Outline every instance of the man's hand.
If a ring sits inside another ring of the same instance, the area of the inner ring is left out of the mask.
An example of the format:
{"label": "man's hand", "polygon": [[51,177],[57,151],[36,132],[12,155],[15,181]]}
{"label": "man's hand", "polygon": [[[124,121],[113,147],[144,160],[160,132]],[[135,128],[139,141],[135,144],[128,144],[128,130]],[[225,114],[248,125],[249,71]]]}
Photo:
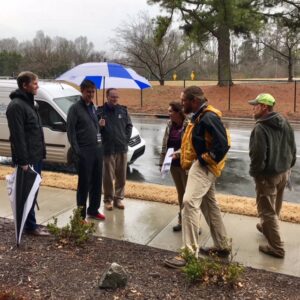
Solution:
{"label": "man's hand", "polygon": [[22,171],[27,171],[29,166],[30,165],[24,165],[20,167],[24,170]]}
{"label": "man's hand", "polygon": [[101,127],[105,127],[106,123],[105,119],[101,118],[99,121],[100,128]]}

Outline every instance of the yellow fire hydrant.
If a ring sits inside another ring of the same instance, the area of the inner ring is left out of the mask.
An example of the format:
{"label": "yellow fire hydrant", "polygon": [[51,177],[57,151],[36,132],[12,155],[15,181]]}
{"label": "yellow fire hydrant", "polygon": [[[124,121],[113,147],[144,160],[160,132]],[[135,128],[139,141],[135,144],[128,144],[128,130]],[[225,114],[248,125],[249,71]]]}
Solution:
{"label": "yellow fire hydrant", "polygon": [[173,80],[175,81],[177,79],[177,75],[175,71],[172,76]]}
{"label": "yellow fire hydrant", "polygon": [[193,71],[192,70],[190,77],[192,81],[195,80],[196,76],[195,72]]}

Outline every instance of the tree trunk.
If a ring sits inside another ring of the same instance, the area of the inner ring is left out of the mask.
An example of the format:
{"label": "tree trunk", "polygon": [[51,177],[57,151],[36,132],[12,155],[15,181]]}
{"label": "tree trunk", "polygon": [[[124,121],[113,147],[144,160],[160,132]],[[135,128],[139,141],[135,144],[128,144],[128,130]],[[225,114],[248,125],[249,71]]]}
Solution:
{"label": "tree trunk", "polygon": [[219,29],[218,30],[217,36],[218,44],[218,85],[221,86],[225,86],[232,85],[231,71],[230,60],[230,37],[229,28],[225,25],[221,25]]}
{"label": "tree trunk", "polygon": [[160,79],[159,82],[161,86],[165,86],[164,85],[165,80],[164,79]]}
{"label": "tree trunk", "polygon": [[291,82],[293,81],[293,65],[292,50],[293,49],[289,48],[288,64],[288,81]]}

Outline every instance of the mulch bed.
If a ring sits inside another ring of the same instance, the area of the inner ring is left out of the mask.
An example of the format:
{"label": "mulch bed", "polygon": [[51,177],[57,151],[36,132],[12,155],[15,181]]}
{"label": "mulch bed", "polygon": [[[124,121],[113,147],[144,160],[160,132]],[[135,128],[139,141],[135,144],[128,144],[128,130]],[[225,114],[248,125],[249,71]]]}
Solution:
{"label": "mulch bed", "polygon": [[[175,253],[122,241],[95,237],[81,247],[60,244],[52,237],[35,237],[23,235],[22,243],[19,249],[15,247],[14,227],[11,220],[0,218],[0,299],[115,299],[250,299],[299,299],[300,283],[300,278],[247,268],[238,285],[197,283],[190,284],[183,273],[179,270],[169,269],[163,266],[163,260]],[[114,290],[104,290],[98,288],[98,281],[107,264],[116,262],[122,265],[129,273],[129,281],[125,288]]]}

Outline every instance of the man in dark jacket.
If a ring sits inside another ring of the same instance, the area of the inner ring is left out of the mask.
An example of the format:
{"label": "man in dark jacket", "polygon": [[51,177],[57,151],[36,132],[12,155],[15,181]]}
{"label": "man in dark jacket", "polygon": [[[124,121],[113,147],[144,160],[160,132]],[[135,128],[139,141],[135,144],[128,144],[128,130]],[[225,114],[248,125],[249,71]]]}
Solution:
{"label": "man in dark jacket", "polygon": [[118,91],[114,88],[109,88],[106,93],[107,101],[103,106],[98,108],[98,113],[99,123],[101,127],[101,133],[103,138],[104,156],[104,162],[103,169],[104,175],[103,183],[105,208],[108,210],[112,210],[114,206],[120,209],[124,209],[124,205],[122,201],[124,198],[124,194],[126,179],[128,145],[132,131],[132,123],[126,107],[118,104]]}
{"label": "man in dark jacket", "polygon": [[[194,86],[190,86],[183,91],[181,98],[185,114],[194,113],[192,118],[185,130],[181,146],[181,166],[185,169],[189,169],[187,183],[183,199],[182,220],[182,248],[187,250],[197,258],[199,250],[201,254],[215,256],[228,257],[231,251],[231,242],[227,235],[220,209],[216,200],[215,193],[215,184],[216,178],[220,175],[225,163],[226,155],[229,148],[229,142],[226,130],[221,120],[221,112],[208,104],[208,102],[201,88]],[[200,210],[201,210],[209,227],[214,245],[213,247],[199,247]],[[185,266],[187,262],[183,256],[179,255],[165,260],[165,264],[169,267],[174,268],[180,268]]]}
{"label": "man in dark jacket", "polygon": [[258,213],[262,223],[257,224],[257,229],[264,234],[269,244],[259,246],[259,250],[264,253],[270,255],[283,259],[285,253],[279,231],[278,216],[279,216],[283,198],[283,192],[287,182],[291,167],[293,167],[296,161],[296,147],[294,133],[288,121],[279,114],[272,111],[275,104],[275,98],[271,95],[266,93],[260,94],[253,100],[247,102],[253,106],[253,112],[256,124],[250,136],[249,153],[251,162],[250,165],[250,174],[255,180],[257,196],[256,198]]}
{"label": "man in dark jacket", "polygon": [[[46,156],[44,137],[41,120],[37,110],[37,106],[34,101],[34,97],[37,93],[38,87],[38,78],[36,74],[26,71],[19,74],[17,79],[18,89],[10,94],[11,101],[6,112],[10,134],[10,138],[13,163],[23,169],[23,171],[28,171],[29,165],[33,166],[34,170],[40,174],[42,166],[42,161]],[[36,221],[34,208],[36,203],[36,198],[26,220],[24,229],[27,233],[40,236],[49,235],[49,233],[37,225]]]}
{"label": "man in dark jacket", "polygon": [[[92,218],[99,220],[104,220],[105,216],[101,213],[99,211],[101,199],[102,179],[102,167],[103,161],[102,144],[99,125],[93,100],[96,90],[95,84],[89,80],[84,80],[80,85],[82,96],[80,100],[71,106],[67,118],[67,132],[69,141],[73,152],[75,163],[78,173],[77,200],[77,206],[82,208],[81,213],[82,218],[84,221],[86,217],[86,213]],[[87,198],[89,194],[89,206],[87,209]]]}

